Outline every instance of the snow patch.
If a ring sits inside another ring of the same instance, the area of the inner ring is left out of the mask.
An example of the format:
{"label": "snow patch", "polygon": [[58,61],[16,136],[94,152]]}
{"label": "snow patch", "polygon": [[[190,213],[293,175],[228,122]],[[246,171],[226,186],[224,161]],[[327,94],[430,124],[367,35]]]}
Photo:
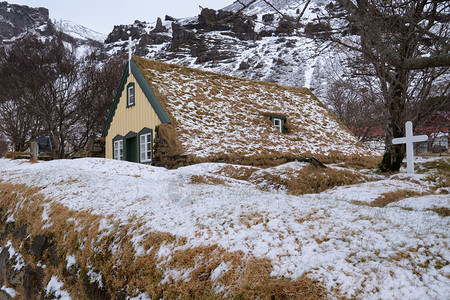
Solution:
{"label": "snow patch", "polygon": [[66,258],[66,269],[68,269],[75,265],[76,263],[76,257],[73,255],[67,255]]}
{"label": "snow patch", "polygon": [[4,286],[3,287],[2,285],[1,290],[5,292],[10,296],[13,298],[15,298],[18,294],[14,289]]}
{"label": "snow patch", "polygon": [[59,281],[57,276],[52,276],[45,289],[46,294],[49,295],[53,295],[54,299],[67,300],[71,300],[71,298],[68,292],[64,291],[62,288],[64,284],[60,281]]}

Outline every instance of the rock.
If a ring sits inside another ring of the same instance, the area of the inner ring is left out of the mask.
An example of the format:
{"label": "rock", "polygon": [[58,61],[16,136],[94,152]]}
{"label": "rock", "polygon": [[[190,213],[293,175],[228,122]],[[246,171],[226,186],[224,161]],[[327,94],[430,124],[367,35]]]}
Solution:
{"label": "rock", "polygon": [[0,282],[6,281],[10,285],[16,287],[21,284],[22,276],[22,268],[17,268],[17,263],[18,255],[14,255],[14,256],[10,258],[9,247],[5,247],[0,254]]}
{"label": "rock", "polygon": [[7,264],[9,257],[8,247],[4,247],[0,254],[0,276],[2,280],[6,279],[6,270]]}
{"label": "rock", "polygon": [[283,17],[280,21],[278,26],[277,29],[277,33],[288,34],[292,34],[295,28],[295,20],[291,17]]}
{"label": "rock", "polygon": [[195,40],[195,36],[194,32],[185,30],[182,26],[176,23],[172,23],[172,30],[173,34],[172,39],[172,48],[176,48],[179,46],[188,42],[191,42]]}
{"label": "rock", "polygon": [[8,300],[13,299],[6,291],[2,290],[0,290],[0,300]]}
{"label": "rock", "polygon": [[233,23],[232,31],[237,34],[236,35],[237,37],[242,40],[256,40],[260,39],[259,35],[254,30],[254,24],[252,20],[251,19],[247,19],[238,15],[234,18]]}
{"label": "rock", "polygon": [[168,32],[167,28],[162,25],[162,20],[158,16],[155,28],[151,31],[154,33]]}
{"label": "rock", "polygon": [[31,7],[13,4],[9,4],[6,2],[0,2],[0,36],[4,39],[8,39],[26,32],[30,29],[34,29],[49,22],[49,13],[48,9],[40,7],[41,8],[31,8]]}
{"label": "rock", "polygon": [[266,23],[270,23],[274,21],[274,14],[264,14],[262,17],[262,21]]}
{"label": "rock", "polygon": [[10,233],[14,231],[15,227],[15,222],[7,222],[4,227],[4,231],[0,233],[0,242],[4,240],[8,235]]}
{"label": "rock", "polygon": [[87,275],[86,277],[86,274],[83,278],[83,287],[84,285],[86,295],[91,299],[100,299],[109,300],[112,298],[111,297],[107,290],[105,286],[101,287],[96,283],[98,282],[93,282],[91,283]]}
{"label": "rock", "polygon": [[198,28],[201,28],[206,30],[209,31],[215,30],[217,23],[216,11],[213,9],[206,8],[202,9],[200,14],[198,17]]}
{"label": "rock", "polygon": [[201,13],[198,17],[198,24],[194,27],[197,29],[201,29],[205,31],[221,31],[230,30],[232,25],[232,21],[235,16],[236,15],[232,12],[222,10],[216,11],[213,9],[203,8]]}
{"label": "rock", "polygon": [[28,226],[26,224],[17,228],[13,233],[13,238],[16,239],[23,239],[26,235]]}
{"label": "rock", "polygon": [[259,33],[260,36],[263,37],[268,37],[273,36],[275,32],[270,30],[261,30]]}
{"label": "rock", "polygon": [[239,70],[246,70],[250,68],[248,67],[250,67],[248,63],[244,61],[242,61],[239,66]]}
{"label": "rock", "polygon": [[138,48],[140,48],[144,47],[148,45],[157,45],[162,44],[166,42],[170,42],[171,38],[170,37],[166,35],[162,35],[151,32],[152,33],[142,35],[141,39],[138,45]]}
{"label": "rock", "polygon": [[43,287],[43,283],[44,275],[43,269],[39,267],[34,268],[30,265],[26,265],[24,272],[23,281],[23,288],[25,293],[26,299],[37,299]]}
{"label": "rock", "polygon": [[168,15],[165,15],[165,21],[176,21],[176,18],[172,17]]}
{"label": "rock", "polygon": [[105,44],[113,43],[119,41],[127,41],[131,36],[132,38],[133,39],[139,39],[141,35],[145,34],[145,30],[144,27],[141,22],[137,21],[135,21],[135,23],[131,25],[119,25],[114,26],[113,30],[108,36],[105,41]]}
{"label": "rock", "polygon": [[46,246],[47,240],[46,236],[42,235],[38,235],[34,237],[34,238],[31,245],[30,253],[39,259],[41,258],[44,250],[45,250]]}

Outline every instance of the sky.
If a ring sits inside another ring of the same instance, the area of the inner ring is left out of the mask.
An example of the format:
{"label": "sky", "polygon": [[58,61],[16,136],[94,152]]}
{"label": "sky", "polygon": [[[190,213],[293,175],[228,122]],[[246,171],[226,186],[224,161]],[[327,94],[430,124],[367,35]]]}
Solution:
{"label": "sky", "polygon": [[195,16],[199,14],[200,10],[199,5],[205,8],[219,9],[233,3],[235,0],[129,0],[125,1],[111,0],[30,0],[20,1],[5,0],[10,3],[25,5],[32,7],[44,7],[49,9],[50,14],[50,18],[58,20],[69,20],[101,33],[107,34],[112,31],[114,25],[131,24],[136,20],[151,22],[156,21],[157,17],[161,17],[164,21],[165,14],[177,18]]}

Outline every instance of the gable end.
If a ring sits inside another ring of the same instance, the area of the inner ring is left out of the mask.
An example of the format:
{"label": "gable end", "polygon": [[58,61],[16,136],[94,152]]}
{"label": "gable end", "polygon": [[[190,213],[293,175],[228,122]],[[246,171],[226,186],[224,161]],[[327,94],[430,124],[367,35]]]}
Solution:
{"label": "gable end", "polygon": [[[170,119],[157,99],[147,82],[137,66],[133,60],[128,63],[131,63],[131,72],[135,78],[139,86],[142,90],[145,96],[149,102],[156,114],[162,123],[171,123]],[[130,74],[129,71],[128,64],[127,64],[117,91],[112,105],[104,128],[102,134],[103,137],[106,137],[117,108],[119,102],[127,81]]]}

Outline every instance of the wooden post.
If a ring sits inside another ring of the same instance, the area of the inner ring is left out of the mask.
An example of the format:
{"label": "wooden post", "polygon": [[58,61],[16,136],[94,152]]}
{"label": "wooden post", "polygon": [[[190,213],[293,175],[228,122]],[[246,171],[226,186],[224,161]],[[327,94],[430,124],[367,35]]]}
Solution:
{"label": "wooden post", "polygon": [[35,141],[31,141],[30,146],[31,162],[37,162],[38,154],[38,143]]}

